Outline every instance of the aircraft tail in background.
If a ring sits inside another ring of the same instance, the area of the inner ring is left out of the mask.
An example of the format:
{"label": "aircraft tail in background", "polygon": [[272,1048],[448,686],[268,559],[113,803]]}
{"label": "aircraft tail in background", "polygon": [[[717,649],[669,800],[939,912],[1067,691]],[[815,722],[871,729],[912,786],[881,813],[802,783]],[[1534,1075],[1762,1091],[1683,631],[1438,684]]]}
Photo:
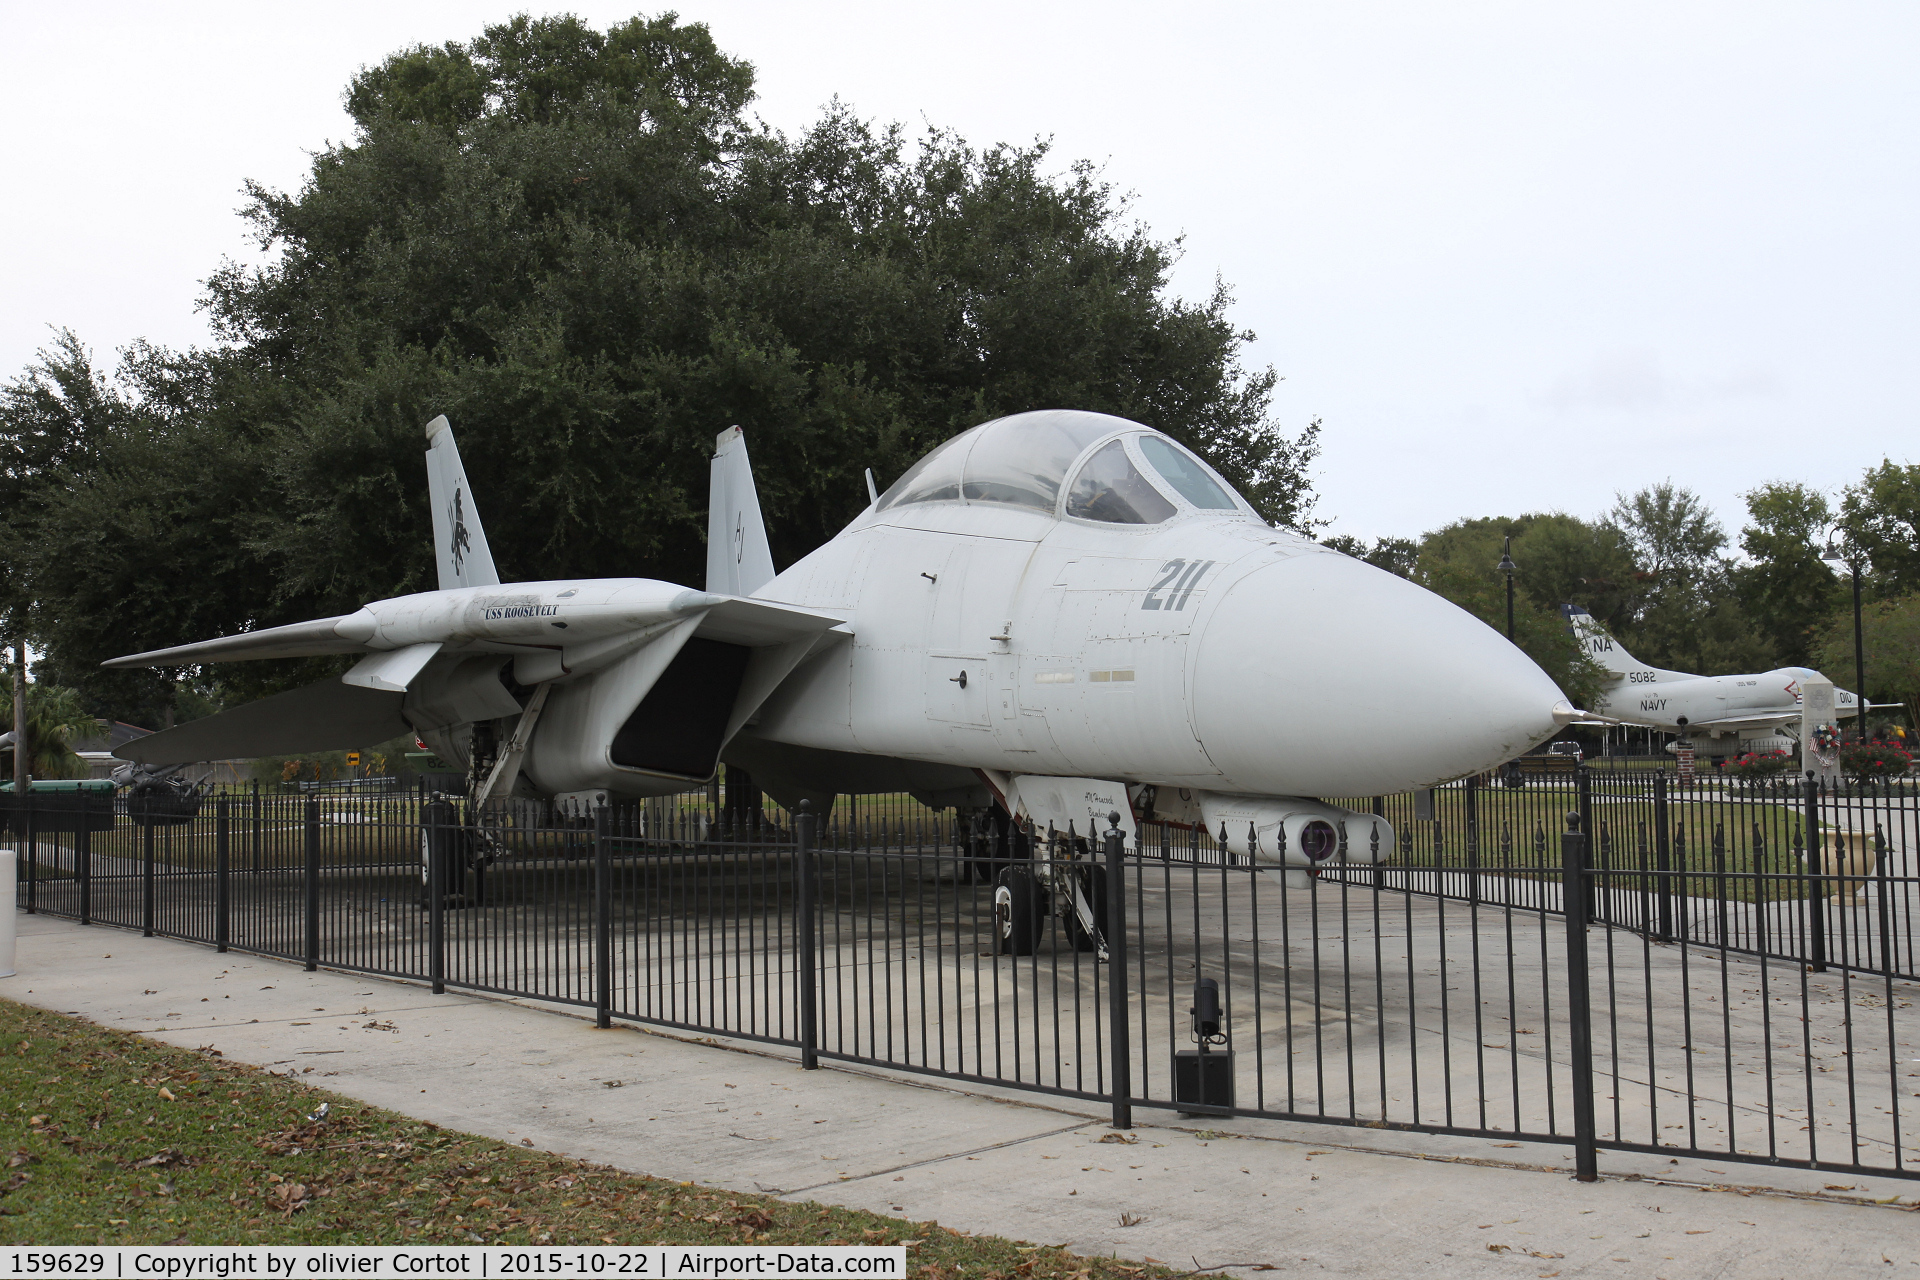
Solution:
{"label": "aircraft tail in background", "polygon": [[429,446],[426,454],[439,589],[445,589],[497,585],[500,581],[448,421],[444,414],[433,419],[425,428]]}
{"label": "aircraft tail in background", "polygon": [[716,595],[749,596],[775,577],[766,530],[741,429],[733,425],[716,438],[716,454],[712,457],[707,558],[707,591]]}
{"label": "aircraft tail in background", "polygon": [[1562,604],[1561,609],[1571,631],[1591,659],[1603,669],[1620,676],[1655,670],[1631,656],[1584,607],[1572,604]]}

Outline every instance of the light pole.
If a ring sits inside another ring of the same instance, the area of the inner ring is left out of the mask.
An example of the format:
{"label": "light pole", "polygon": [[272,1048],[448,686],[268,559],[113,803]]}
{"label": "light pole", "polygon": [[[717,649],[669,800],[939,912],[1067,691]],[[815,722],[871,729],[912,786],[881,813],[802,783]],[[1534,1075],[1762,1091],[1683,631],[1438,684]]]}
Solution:
{"label": "light pole", "polygon": [[26,720],[26,682],[25,645],[23,640],[16,640],[13,651],[13,679],[14,789],[16,805],[25,804],[24,797],[30,786],[30,760],[27,749]]}
{"label": "light pole", "polygon": [[1844,540],[1844,526],[1836,525],[1829,530],[1826,545],[1821,554],[1822,560],[1845,563],[1852,579],[1854,652],[1855,660],[1856,731],[1860,740],[1865,741],[1868,703],[1864,673],[1864,657],[1860,568],[1857,555],[1852,552],[1850,540]]}
{"label": "light pole", "polygon": [[[1516,567],[1510,556],[1511,535],[1503,540],[1502,558],[1496,569],[1505,576],[1506,636],[1511,644],[1514,640],[1513,578]],[[1509,761],[1505,767],[1508,787],[1519,785],[1518,761]]]}
{"label": "light pole", "polygon": [[1505,576],[1506,618],[1506,635],[1511,643],[1514,639],[1514,614],[1513,579],[1517,567],[1512,560],[1510,554],[1511,536],[1504,538],[1502,557],[1497,569]]}

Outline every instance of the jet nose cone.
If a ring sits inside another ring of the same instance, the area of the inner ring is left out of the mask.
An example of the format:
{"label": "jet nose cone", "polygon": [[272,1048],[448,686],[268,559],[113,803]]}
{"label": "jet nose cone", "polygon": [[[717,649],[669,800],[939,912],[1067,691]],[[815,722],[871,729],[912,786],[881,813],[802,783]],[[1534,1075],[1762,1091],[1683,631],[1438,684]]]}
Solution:
{"label": "jet nose cone", "polygon": [[1239,788],[1286,794],[1358,796],[1402,790],[1485,769],[1521,753],[1579,716],[1560,688],[1521,651],[1469,613],[1406,580],[1339,554],[1305,554],[1258,569],[1233,584],[1205,624],[1195,656],[1193,711],[1196,730],[1210,758]]}

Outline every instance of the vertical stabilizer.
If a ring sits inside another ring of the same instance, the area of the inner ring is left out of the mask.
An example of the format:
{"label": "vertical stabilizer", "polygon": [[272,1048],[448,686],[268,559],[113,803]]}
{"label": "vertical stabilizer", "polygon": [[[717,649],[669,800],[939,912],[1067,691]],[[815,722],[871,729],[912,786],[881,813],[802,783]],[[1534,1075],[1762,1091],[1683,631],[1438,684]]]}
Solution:
{"label": "vertical stabilizer", "polygon": [[435,418],[425,428],[429,446],[426,454],[439,588],[443,589],[495,585],[500,582],[448,421],[444,415]]}
{"label": "vertical stabilizer", "polygon": [[1593,661],[1603,669],[1618,676],[1654,670],[1633,657],[1592,616],[1585,608],[1571,604],[1562,604],[1561,609],[1575,638]]}
{"label": "vertical stabilizer", "polygon": [[711,464],[711,475],[706,588],[709,593],[743,596],[752,594],[772,579],[775,574],[764,524],[741,428],[734,426],[719,434]]}

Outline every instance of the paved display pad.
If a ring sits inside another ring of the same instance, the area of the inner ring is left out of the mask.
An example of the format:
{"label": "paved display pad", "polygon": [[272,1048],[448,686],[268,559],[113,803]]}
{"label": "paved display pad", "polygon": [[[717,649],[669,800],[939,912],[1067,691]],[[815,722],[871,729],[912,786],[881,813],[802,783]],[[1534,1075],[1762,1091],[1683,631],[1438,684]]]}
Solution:
{"label": "paved display pad", "polygon": [[[1812,1277],[1905,1274],[1920,1262],[1920,1183],[1603,1152],[1600,1184],[1572,1183],[1568,1148],[1239,1119],[1200,1124],[1139,1111],[1133,1144],[1107,1142],[1102,1108],[869,1071],[801,1071],[789,1053],[619,1027],[600,1032],[575,1011],[454,993],[436,997],[419,985],[327,971],[41,916],[20,917],[19,974],[0,983],[0,995],[263,1067],[435,1123],[656,1176],[865,1208],[894,1217],[1188,1267],[1390,1276]],[[1902,1208],[1860,1203],[1897,1196]]]}

